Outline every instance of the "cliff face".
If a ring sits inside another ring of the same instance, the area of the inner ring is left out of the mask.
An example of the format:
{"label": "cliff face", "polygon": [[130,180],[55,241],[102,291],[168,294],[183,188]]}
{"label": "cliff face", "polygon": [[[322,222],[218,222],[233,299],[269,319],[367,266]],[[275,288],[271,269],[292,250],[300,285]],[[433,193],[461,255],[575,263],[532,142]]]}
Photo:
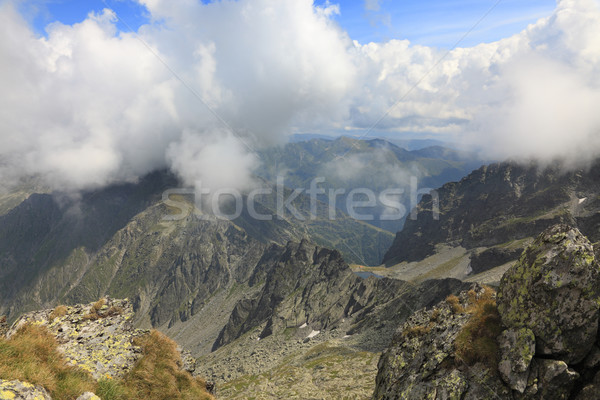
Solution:
{"label": "cliff face", "polygon": [[576,229],[561,224],[544,231],[522,255],[516,265],[507,271],[501,281],[497,294],[491,289],[477,285],[455,297],[451,296],[434,308],[417,312],[398,330],[391,345],[381,356],[374,399],[442,399],[449,398],[472,399],[596,399],[600,389],[600,355],[598,331],[598,321],[600,302],[600,271],[591,243]]}
{"label": "cliff face", "polygon": [[[363,279],[353,273],[337,251],[321,248],[306,241],[298,243],[290,242],[284,247],[272,246],[260,263],[261,268],[256,270],[250,280],[251,285],[262,285],[262,289],[252,296],[237,303],[227,324],[221,332],[215,344],[214,350],[230,342],[259,325],[263,327],[259,339],[277,332],[305,325],[316,331],[333,330],[343,325],[354,324],[348,332],[359,332],[387,320],[391,323],[407,316],[408,310],[402,311],[401,303],[420,306],[439,299],[465,285],[456,280],[430,282],[419,287],[402,281],[375,278]],[[428,294],[424,287],[428,285],[433,289]]]}
{"label": "cliff face", "polygon": [[[468,250],[493,247],[521,239],[535,237],[545,229],[558,223],[567,223],[576,226],[594,242],[600,239],[598,232],[600,201],[598,197],[600,190],[600,164],[596,163],[586,170],[566,172],[560,166],[555,164],[548,167],[528,166],[507,162],[481,167],[458,182],[448,183],[437,190],[439,197],[439,220],[434,220],[431,211],[434,205],[432,197],[426,195],[418,206],[418,220],[408,219],[402,231],[398,233],[393,244],[384,257],[384,264],[391,265],[404,261],[417,261],[435,253],[436,246],[442,244],[455,247],[461,246]],[[499,259],[493,262],[501,263],[505,260],[501,254]]]}

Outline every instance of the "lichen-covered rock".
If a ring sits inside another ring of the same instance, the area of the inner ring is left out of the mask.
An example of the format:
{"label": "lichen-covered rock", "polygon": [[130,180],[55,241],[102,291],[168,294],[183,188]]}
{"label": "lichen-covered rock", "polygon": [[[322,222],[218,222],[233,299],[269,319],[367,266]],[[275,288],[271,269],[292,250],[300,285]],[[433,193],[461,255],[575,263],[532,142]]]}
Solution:
{"label": "lichen-covered rock", "polygon": [[596,262],[592,245],[577,229],[562,225],[557,225],[542,233],[522,255],[519,261],[503,275],[498,292],[498,307],[504,326],[515,329],[528,328],[534,333],[536,340],[536,354],[547,356],[570,363],[578,363],[587,355],[596,339],[598,324],[600,293],[600,271]]}
{"label": "lichen-covered rock", "polygon": [[539,365],[538,370],[539,394],[536,398],[541,399],[548,399],[565,400],[569,398],[572,389],[575,382],[579,377],[579,374],[573,370],[563,361],[555,360],[541,359],[537,360]]}
{"label": "lichen-covered rock", "polygon": [[16,380],[10,381],[0,379],[0,400],[52,400],[49,394],[43,387]]}
{"label": "lichen-covered rock", "polygon": [[192,356],[190,352],[186,350],[179,346],[178,345],[177,350],[181,356],[181,366],[180,364],[181,369],[190,373],[193,373],[196,369],[196,359]]}
{"label": "lichen-covered rock", "polygon": [[123,376],[135,363],[141,357],[141,349],[133,343],[134,338],[144,335],[149,331],[134,329],[131,322],[133,311],[131,303],[125,300],[106,298],[98,302],[85,305],[65,306],[60,306],[54,309],[39,311],[28,313],[15,322],[8,333],[9,337],[17,331],[20,326],[29,323],[47,326],[50,331],[55,335],[59,345],[59,350],[63,353],[69,364],[90,372],[95,379],[106,378],[118,378]]}
{"label": "lichen-covered rock", "polygon": [[533,358],[535,350],[535,337],[532,331],[526,328],[515,330],[511,329],[503,331],[498,340],[500,351],[500,361],[498,366],[498,370],[502,378],[512,389],[522,393],[526,390],[529,374],[529,366]]}
{"label": "lichen-covered rock", "polygon": [[[496,298],[498,311],[503,322],[502,331],[495,339],[499,358],[498,365],[467,362],[474,359],[464,350],[477,351],[476,343],[466,342],[460,331],[471,333],[467,339],[477,338],[472,334],[481,332],[472,326],[484,327],[482,320],[475,310],[472,318],[468,314],[467,304],[482,288],[476,288],[453,299],[449,298],[430,311],[422,310],[410,317],[380,359],[375,399],[450,399],[472,400],[490,398],[502,400],[600,400],[600,338],[598,334],[598,310],[600,302],[600,273],[592,245],[578,230],[558,224],[540,235],[532,245],[526,249],[518,263],[504,274]],[[452,357],[454,344],[456,359]]]}
{"label": "lichen-covered rock", "polygon": [[469,321],[472,315],[465,310],[473,299],[468,293],[475,294],[475,301],[485,292],[480,285],[474,285],[469,292],[462,292],[454,302],[443,301],[431,310],[422,309],[413,314],[397,332],[390,347],[383,353],[379,362],[374,399],[485,399],[510,398],[512,392],[500,379],[497,374],[480,363],[468,368],[454,360],[456,339],[464,325]]}

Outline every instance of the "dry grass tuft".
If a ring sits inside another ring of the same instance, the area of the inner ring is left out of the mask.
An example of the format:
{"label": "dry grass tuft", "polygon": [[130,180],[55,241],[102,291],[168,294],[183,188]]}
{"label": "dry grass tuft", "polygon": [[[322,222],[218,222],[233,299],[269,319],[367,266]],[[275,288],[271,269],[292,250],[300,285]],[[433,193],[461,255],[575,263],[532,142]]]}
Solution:
{"label": "dry grass tuft", "polygon": [[55,338],[45,327],[33,325],[24,325],[9,339],[0,338],[0,376],[6,380],[18,380],[42,386],[51,393],[54,400],[74,399],[86,391],[94,391],[96,386],[92,377],[83,371],[67,365],[62,355],[58,352]]}
{"label": "dry grass tuft", "polygon": [[496,339],[502,330],[500,316],[498,312],[493,289],[484,286],[484,292],[478,299],[476,293],[469,292],[469,305],[467,309],[471,316],[469,320],[463,327],[456,339],[455,344],[455,353],[456,359],[461,361],[468,365],[472,365],[478,362],[481,362],[494,369],[497,367],[498,359],[498,345]]}
{"label": "dry grass tuft", "polygon": [[446,298],[446,302],[450,305],[452,310],[455,314],[463,313],[466,311],[460,303],[460,301],[458,297],[454,295],[450,295]]}
{"label": "dry grass tuft", "polygon": [[142,357],[131,371],[121,381],[101,380],[98,384],[97,394],[104,400],[146,400],[150,399],[163,400],[211,400],[215,399],[206,391],[206,383],[201,379],[192,377],[189,373],[180,369],[180,356],[176,349],[176,343],[158,331],[153,330],[147,335],[136,339],[136,345],[142,346]]}
{"label": "dry grass tuft", "polygon": [[64,316],[67,314],[67,307],[63,305],[59,305],[50,313],[48,317],[49,321],[52,321],[56,318]]}
{"label": "dry grass tuft", "polygon": [[100,299],[92,305],[92,311],[90,312],[95,312],[97,313],[106,303],[106,299],[102,298]]}
{"label": "dry grass tuft", "polygon": [[143,348],[143,355],[136,365],[124,379],[124,384],[129,395],[127,399],[185,400],[190,399],[205,400],[214,399],[206,391],[206,385],[204,381],[194,377],[189,373],[180,369],[180,355],[177,351],[175,342],[156,330],[152,330],[149,334],[137,339],[135,343]]}
{"label": "dry grass tuft", "polygon": [[91,306],[89,313],[83,316],[81,320],[89,320],[94,321],[103,318],[119,315],[123,313],[123,308],[116,306],[111,306],[107,311],[101,312],[102,307],[106,304],[106,299],[100,299],[95,303]]}
{"label": "dry grass tuft", "polygon": [[408,338],[419,337],[423,336],[430,332],[433,327],[432,323],[427,325],[428,326],[418,325],[411,327],[409,327],[402,332],[403,335]]}

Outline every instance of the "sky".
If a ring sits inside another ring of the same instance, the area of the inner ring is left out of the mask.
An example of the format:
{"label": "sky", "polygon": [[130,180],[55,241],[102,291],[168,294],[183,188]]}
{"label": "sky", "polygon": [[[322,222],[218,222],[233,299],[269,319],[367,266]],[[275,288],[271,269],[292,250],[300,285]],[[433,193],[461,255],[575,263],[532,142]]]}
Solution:
{"label": "sky", "polygon": [[[334,18],[352,39],[362,43],[387,41],[393,39],[407,39],[416,44],[446,48],[450,48],[458,44],[462,46],[472,46],[484,42],[492,42],[512,35],[519,32],[542,17],[549,15],[554,9],[556,4],[555,0],[505,0],[501,1],[461,0],[432,0],[412,1],[374,0],[358,1],[343,0],[335,2],[328,0],[318,0],[313,4],[323,7],[327,2],[339,5],[340,12]],[[100,12],[107,7],[113,9],[123,22],[118,28],[122,30],[137,30],[140,26],[149,22],[150,17],[147,9],[138,2],[130,0],[33,0],[20,2],[20,9],[38,34],[45,35],[45,27],[52,22],[59,21],[64,24],[71,24],[83,21],[91,11]],[[476,25],[475,29],[465,38],[462,37]],[[484,20],[478,23],[485,16]]]}
{"label": "sky", "polygon": [[600,154],[600,9],[599,0],[519,1],[394,1],[230,0],[217,2],[150,0],[63,1],[59,0],[1,0],[0,9],[0,181],[5,187],[23,176],[39,175],[53,188],[80,190],[133,180],[157,168],[170,168],[189,184],[201,183],[209,187],[247,187],[252,184],[252,171],[258,164],[255,149],[284,142],[293,133],[345,134],[359,137],[436,138],[478,150],[487,157],[550,160],[561,158],[575,165],[591,161]]}

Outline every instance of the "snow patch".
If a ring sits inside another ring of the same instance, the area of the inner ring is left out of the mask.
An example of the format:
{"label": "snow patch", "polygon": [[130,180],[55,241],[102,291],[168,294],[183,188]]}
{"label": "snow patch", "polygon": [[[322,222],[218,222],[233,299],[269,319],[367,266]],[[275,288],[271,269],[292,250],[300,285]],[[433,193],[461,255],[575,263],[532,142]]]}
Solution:
{"label": "snow patch", "polygon": [[303,324],[299,327],[301,329],[307,327],[307,323],[305,323]]}
{"label": "snow patch", "polygon": [[587,197],[585,198],[579,199],[579,200],[578,204],[582,204],[586,199],[587,201]]}
{"label": "snow patch", "polygon": [[306,337],[308,338],[312,338],[319,334],[321,332],[319,331],[312,330],[310,334]]}

